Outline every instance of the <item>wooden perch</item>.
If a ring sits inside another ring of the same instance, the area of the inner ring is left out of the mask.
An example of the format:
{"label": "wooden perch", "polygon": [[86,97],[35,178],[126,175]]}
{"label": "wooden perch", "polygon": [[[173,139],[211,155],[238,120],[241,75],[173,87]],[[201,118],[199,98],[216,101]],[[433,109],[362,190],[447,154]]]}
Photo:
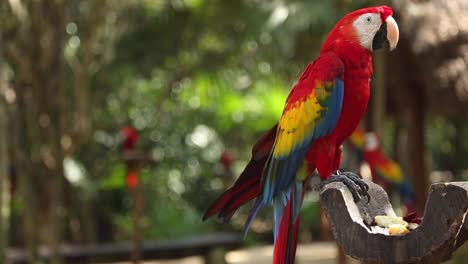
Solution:
{"label": "wooden perch", "polygon": [[465,217],[468,212],[468,182],[457,182],[433,184],[430,189],[429,199],[426,204],[424,217],[420,226],[415,230],[403,236],[391,236],[385,229],[373,225],[373,220],[376,215],[386,215],[395,216],[395,213],[384,190],[380,186],[368,181],[371,199],[368,205],[364,202],[354,203],[350,191],[341,183],[332,183],[325,186],[320,193],[322,206],[329,221],[334,237],[347,255],[368,263],[439,263],[450,258],[453,252],[468,239],[468,218],[465,222]]}

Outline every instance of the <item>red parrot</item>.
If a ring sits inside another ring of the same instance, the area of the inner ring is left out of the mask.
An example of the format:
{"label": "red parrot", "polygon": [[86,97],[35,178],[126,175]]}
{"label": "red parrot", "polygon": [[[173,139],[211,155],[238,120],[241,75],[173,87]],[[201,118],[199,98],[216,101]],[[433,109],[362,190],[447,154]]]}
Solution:
{"label": "red parrot", "polygon": [[[122,141],[121,144],[124,154],[130,153],[134,151],[139,137],[139,133],[138,132],[134,127],[130,126],[125,126],[120,129],[119,133]],[[138,184],[138,175],[136,171],[132,170],[128,162],[127,165],[127,170],[126,180],[127,188],[132,189],[134,189]]]}
{"label": "red parrot", "polygon": [[204,215],[204,219],[216,214],[227,222],[239,207],[252,199],[256,199],[245,225],[246,232],[260,208],[273,204],[274,210],[274,237],[275,243],[273,263],[290,264],[294,263],[299,223],[299,211],[304,195],[303,188],[310,176],[302,178],[296,175],[303,161],[307,162],[310,171],[317,169],[319,176],[327,182],[340,181],[346,184],[356,199],[360,199],[360,195],[367,195],[367,186],[355,174],[338,172],[341,160],[341,146],[344,141],[356,128],[367,106],[370,92],[370,79],[373,71],[372,60],[372,51],[387,46],[394,50],[398,41],[398,26],[392,17],[393,11],[388,5],[361,9],[348,14],[338,22],[329,34],[323,45],[318,58],[307,66],[288,96],[283,113],[278,123],[259,139],[252,150],[252,158],[234,185],[219,197]]}
{"label": "red parrot", "polygon": [[125,126],[121,128],[119,132],[122,138],[122,144],[121,142],[124,151],[130,151],[134,150],[137,143],[139,137],[139,133],[138,132],[134,127],[130,126]]}
{"label": "red parrot", "polygon": [[402,170],[398,163],[393,160],[386,155],[381,148],[381,141],[375,133],[371,132],[366,133],[360,129],[356,129],[350,137],[349,141],[358,154],[361,161],[365,161],[369,165],[372,174],[373,180],[379,179],[390,185],[400,193],[401,199],[408,213],[414,211],[413,205],[414,203],[414,194],[413,189],[407,178],[404,177]]}

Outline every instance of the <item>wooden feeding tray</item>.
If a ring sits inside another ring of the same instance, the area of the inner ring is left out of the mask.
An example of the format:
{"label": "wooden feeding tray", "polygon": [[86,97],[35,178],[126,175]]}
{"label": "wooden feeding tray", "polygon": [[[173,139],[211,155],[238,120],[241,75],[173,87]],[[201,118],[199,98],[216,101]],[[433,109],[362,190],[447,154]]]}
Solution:
{"label": "wooden feeding tray", "polygon": [[320,194],[322,206],[329,221],[334,237],[347,255],[368,263],[439,263],[450,258],[453,252],[468,239],[468,219],[465,219],[468,213],[468,182],[457,182],[433,184],[430,189],[429,197],[426,204],[425,213],[421,225],[416,229],[403,236],[397,236],[389,235],[385,230],[374,225],[374,217],[378,215],[396,216],[384,189],[372,182],[366,181],[369,186],[369,194],[371,198],[369,203],[362,201],[358,203],[354,202],[351,194],[345,185],[341,183],[333,183],[325,185]]}

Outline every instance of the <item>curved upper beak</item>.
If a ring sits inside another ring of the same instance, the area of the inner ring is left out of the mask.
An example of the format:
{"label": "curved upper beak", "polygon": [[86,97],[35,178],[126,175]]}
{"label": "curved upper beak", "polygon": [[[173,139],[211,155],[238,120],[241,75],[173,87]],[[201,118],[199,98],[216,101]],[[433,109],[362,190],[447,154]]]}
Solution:
{"label": "curved upper beak", "polygon": [[398,26],[396,22],[392,16],[388,16],[385,22],[386,22],[387,32],[387,39],[391,50],[395,49],[398,43],[399,37],[399,30]]}

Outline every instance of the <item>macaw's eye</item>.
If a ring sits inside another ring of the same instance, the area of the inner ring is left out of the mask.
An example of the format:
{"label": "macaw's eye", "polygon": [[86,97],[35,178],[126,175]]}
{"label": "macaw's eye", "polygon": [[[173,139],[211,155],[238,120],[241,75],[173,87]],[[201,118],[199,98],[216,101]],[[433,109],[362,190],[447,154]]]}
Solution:
{"label": "macaw's eye", "polygon": [[371,22],[372,18],[371,17],[367,17],[367,22]]}

